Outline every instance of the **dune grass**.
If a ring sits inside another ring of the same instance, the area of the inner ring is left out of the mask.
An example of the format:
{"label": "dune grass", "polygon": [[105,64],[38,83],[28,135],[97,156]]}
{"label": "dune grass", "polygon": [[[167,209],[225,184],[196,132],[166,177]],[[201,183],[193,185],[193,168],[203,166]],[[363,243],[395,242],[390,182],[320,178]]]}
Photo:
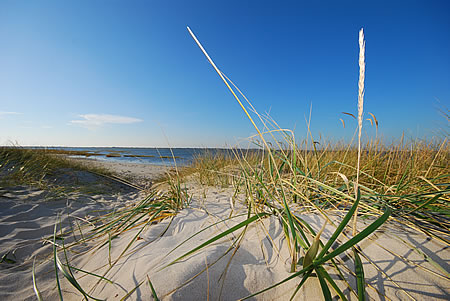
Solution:
{"label": "dune grass", "polygon": [[[298,146],[292,131],[282,129],[268,116],[260,116],[241,92],[241,97],[246,101],[263,127],[259,128],[238,95],[240,91],[217,67],[193,33],[187,29],[219,76],[224,82],[257,132],[260,145],[264,152],[257,163],[244,157],[238,158],[243,186],[248,204],[248,220],[221,234],[180,257],[181,259],[204,247],[225,235],[257,222],[266,214],[275,214],[281,217],[291,255],[291,276],[271,288],[298,276],[303,278],[293,296],[314,270],[319,278],[325,300],[331,299],[331,288],[342,298],[346,298],[323,267],[325,262],[352,248],[358,286],[357,291],[358,299],[363,300],[365,296],[364,271],[358,252],[357,243],[371,234],[386,221],[394,210],[393,217],[401,217],[404,222],[432,237],[448,243],[446,236],[441,234],[448,224],[439,215],[449,216],[448,195],[449,189],[448,146],[447,139],[437,144],[414,143],[405,147],[404,143],[386,148],[378,140],[369,141],[364,148],[361,141],[362,132],[365,65],[364,58],[365,44],[363,31],[360,32],[360,73],[358,99],[358,137],[357,146],[333,147],[329,145],[318,150],[314,139],[304,141],[303,147]],[[324,216],[325,220],[330,221],[326,209],[345,208],[352,205],[318,256],[321,230],[317,235],[311,227],[301,220],[300,213],[312,210]],[[215,178],[220,180],[229,160],[208,158],[196,162],[201,183],[216,184]],[[349,222],[353,214],[353,237],[331,252],[326,252]],[[379,216],[373,223],[361,231],[356,228],[358,212],[362,215]],[[304,232],[315,238],[310,242]],[[299,262],[303,262],[303,268],[296,270]],[[376,117],[372,114],[374,122],[378,128]],[[437,232],[430,224],[439,226]],[[335,266],[340,275],[339,267]]]}
{"label": "dune grass", "polygon": [[[449,201],[450,184],[449,165],[449,147],[447,139],[428,141],[401,141],[387,146],[377,137],[362,142],[363,98],[364,88],[360,77],[358,111],[358,144],[330,143],[314,140],[308,128],[307,139],[297,142],[293,132],[279,127],[275,121],[268,116],[258,114],[237,87],[216,66],[193,33],[188,30],[211,64],[239,104],[258,134],[252,140],[261,151],[244,153],[237,149],[232,151],[233,155],[209,154],[197,158],[184,174],[177,171],[166,178],[168,184],[166,192],[153,192],[144,200],[82,225],[91,230],[82,243],[89,242],[82,255],[106,245],[125,231],[133,228],[137,232],[118,258],[109,259],[107,272],[97,278],[99,282],[106,280],[107,274],[120,258],[129,252],[141,233],[154,222],[173,217],[178,212],[190,204],[192,197],[184,187],[183,180],[192,174],[202,185],[231,187],[241,195],[247,209],[247,218],[181,255],[167,265],[188,259],[193,254],[212,245],[231,234],[239,232],[240,241],[245,238],[245,232],[248,227],[257,226],[266,218],[273,216],[277,217],[282,226],[290,257],[291,275],[283,280],[249,296],[241,296],[245,299],[256,296],[295,278],[298,284],[292,295],[293,299],[309,277],[317,277],[325,300],[331,300],[335,295],[345,301],[348,299],[329,272],[330,267],[335,270],[340,280],[349,283],[342,274],[345,268],[339,259],[345,254],[353,259],[357,287],[349,287],[350,292],[361,301],[367,297],[362,257],[372,264],[357,244],[367,238],[389,220],[395,221],[409,228],[449,245],[448,232],[450,212]],[[302,214],[314,212],[335,228],[332,234],[325,242],[320,238],[325,225],[317,232],[302,218]],[[69,253],[79,242],[58,246],[54,238],[56,274],[64,264],[58,262],[56,248]],[[121,299],[126,299],[142,284],[147,281],[156,300],[156,290],[147,275]],[[85,294],[70,272],[70,265],[67,261],[68,272],[63,273],[79,292]],[[436,271],[431,271],[449,279],[448,272],[433,261]],[[363,229],[355,228],[356,220],[365,218],[371,222]],[[373,125],[378,125],[375,115],[371,114]],[[341,216],[337,224],[331,216]],[[231,247],[237,251],[239,242]],[[405,241],[405,248],[412,248]]]}
{"label": "dune grass", "polygon": [[233,177],[236,173],[238,164],[238,158],[234,155],[232,151],[227,152],[223,151],[217,152],[211,152],[207,151],[199,155],[195,156],[191,164],[182,170],[182,175],[185,176],[193,174],[201,185],[213,186],[228,187],[232,185]]}
{"label": "dune grass", "polygon": [[[124,181],[119,179],[109,171],[104,168],[66,158],[67,153],[56,151],[52,149],[46,149],[26,148],[18,146],[11,146],[9,147],[0,147],[0,187],[29,186],[57,193],[57,194],[78,191],[92,193],[110,192],[111,189],[115,190],[123,188],[119,183]],[[85,175],[90,175],[89,179],[85,179]]]}

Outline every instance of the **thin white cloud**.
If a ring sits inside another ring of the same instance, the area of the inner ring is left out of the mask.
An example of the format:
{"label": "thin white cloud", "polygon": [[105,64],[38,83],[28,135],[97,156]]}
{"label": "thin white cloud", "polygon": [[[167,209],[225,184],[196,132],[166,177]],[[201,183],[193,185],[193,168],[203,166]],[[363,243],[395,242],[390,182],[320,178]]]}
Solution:
{"label": "thin white cloud", "polygon": [[4,116],[11,115],[17,115],[22,114],[18,112],[4,111],[0,111],[0,118]]}
{"label": "thin white cloud", "polygon": [[102,126],[106,124],[129,124],[133,123],[142,122],[143,120],[136,118],[123,116],[104,114],[85,114],[83,115],[78,115],[83,119],[79,120],[73,120],[69,123],[73,124],[91,128],[94,127],[98,127]]}

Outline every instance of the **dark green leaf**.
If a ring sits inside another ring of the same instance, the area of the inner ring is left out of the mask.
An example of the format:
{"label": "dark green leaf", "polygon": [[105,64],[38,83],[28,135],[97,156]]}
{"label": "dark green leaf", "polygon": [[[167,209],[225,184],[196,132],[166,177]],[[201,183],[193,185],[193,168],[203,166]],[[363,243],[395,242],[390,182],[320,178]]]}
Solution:
{"label": "dark green leaf", "polygon": [[365,301],[365,282],[363,265],[359,255],[356,249],[356,248],[353,249],[355,268],[355,272],[357,280],[357,284],[358,300],[361,301]]}
{"label": "dark green leaf", "polygon": [[332,300],[331,293],[326,282],[324,277],[322,273],[322,269],[320,268],[316,268],[315,270],[317,274],[320,284],[323,294],[324,298],[326,301],[330,301]]}
{"label": "dark green leaf", "polygon": [[322,249],[317,258],[318,259],[322,258],[343,230],[350,220],[359,204],[360,198],[360,192],[358,188],[357,197],[353,205],[344,218],[338,226],[333,234]]}

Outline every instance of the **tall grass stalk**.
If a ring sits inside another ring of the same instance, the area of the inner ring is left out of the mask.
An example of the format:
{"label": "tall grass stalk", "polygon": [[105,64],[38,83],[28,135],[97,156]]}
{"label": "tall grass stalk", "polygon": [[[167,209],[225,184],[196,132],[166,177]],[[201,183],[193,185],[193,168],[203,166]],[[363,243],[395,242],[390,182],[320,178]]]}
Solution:
{"label": "tall grass stalk", "polygon": [[[358,151],[357,170],[355,188],[355,195],[358,189],[360,170],[361,148],[361,140],[363,121],[363,115],[364,93],[365,67],[365,47],[364,32],[362,27],[359,33],[359,70],[358,93]],[[353,235],[356,235],[357,228],[356,230],[358,210],[358,208],[355,212],[353,224]]]}

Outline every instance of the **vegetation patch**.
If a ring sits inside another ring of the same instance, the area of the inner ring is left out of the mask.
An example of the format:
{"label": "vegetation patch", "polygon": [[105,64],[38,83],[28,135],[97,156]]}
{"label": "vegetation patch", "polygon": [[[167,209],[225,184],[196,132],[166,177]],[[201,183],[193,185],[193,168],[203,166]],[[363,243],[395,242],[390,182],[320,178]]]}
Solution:
{"label": "vegetation patch", "polygon": [[24,185],[61,193],[73,192],[77,191],[89,193],[106,193],[124,191],[129,191],[130,187],[114,179],[115,177],[111,172],[103,168],[69,159],[54,150],[24,148],[16,146],[12,147],[0,147],[0,183],[1,187],[20,186]]}

